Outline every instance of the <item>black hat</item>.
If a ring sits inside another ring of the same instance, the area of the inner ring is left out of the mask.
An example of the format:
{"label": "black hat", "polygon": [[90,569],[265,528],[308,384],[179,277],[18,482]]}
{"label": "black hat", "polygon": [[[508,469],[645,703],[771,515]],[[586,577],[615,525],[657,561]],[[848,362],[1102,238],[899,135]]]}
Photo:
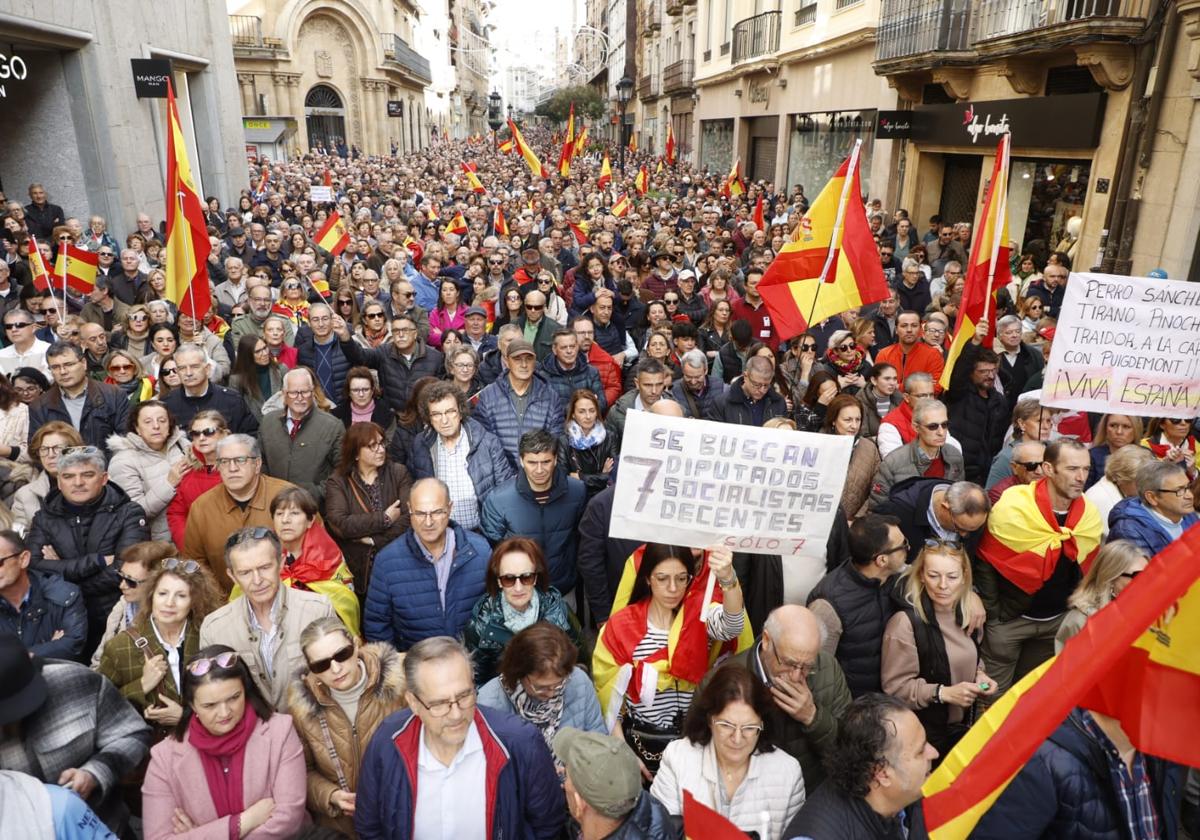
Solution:
{"label": "black hat", "polygon": [[0,636],[0,725],[5,725],[23,720],[43,705],[47,696],[47,686],[41,671],[41,660],[33,661],[28,651],[17,636],[5,634]]}

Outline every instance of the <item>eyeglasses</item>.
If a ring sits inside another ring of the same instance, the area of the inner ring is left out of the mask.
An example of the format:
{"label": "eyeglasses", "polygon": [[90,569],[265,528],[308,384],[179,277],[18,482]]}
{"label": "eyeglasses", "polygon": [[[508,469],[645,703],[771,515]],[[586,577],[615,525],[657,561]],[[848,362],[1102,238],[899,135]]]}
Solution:
{"label": "eyeglasses", "polygon": [[803,678],[807,678],[811,673],[815,665],[815,662],[797,662],[783,659],[777,651],[776,644],[772,640],[771,645],[772,655],[779,667],[790,673],[797,672]]}
{"label": "eyeglasses", "polygon": [[120,572],[117,572],[119,580],[119,586],[124,585],[132,588],[136,588],[146,582],[147,579],[138,579]]}
{"label": "eyeglasses", "polygon": [[719,732],[727,737],[731,737],[735,734],[739,734],[742,738],[757,738],[763,731],[765,727],[761,724],[753,724],[737,725],[731,722],[723,720],[716,720],[711,722],[714,731]]}
{"label": "eyeglasses", "polygon": [[1172,495],[1182,498],[1192,494],[1192,489],[1189,485],[1177,488],[1156,488],[1154,492]]}
{"label": "eyeglasses", "polygon": [[343,663],[351,659],[355,653],[354,644],[344,646],[329,657],[314,661],[308,663],[309,670],[314,674],[320,674],[328,671],[334,662]]}
{"label": "eyeglasses", "polygon": [[354,301],[350,299],[344,299],[340,298],[336,301],[338,305],[347,306],[353,305]]}
{"label": "eyeglasses", "polygon": [[1040,470],[1042,466],[1042,462],[1037,461],[1027,462],[1013,461],[1013,466],[1019,466],[1028,471],[1036,471]]}
{"label": "eyeglasses", "polygon": [[464,713],[468,712],[474,708],[476,703],[476,695],[473,687],[451,698],[427,702],[422,699],[413,691],[413,695],[429,712],[433,717],[444,717],[449,713],[452,707],[456,706]]}
{"label": "eyeglasses", "polygon": [[386,443],[382,440],[377,440],[364,444],[364,448],[374,451],[383,451],[386,447]]}
{"label": "eyeglasses", "polygon": [[210,427],[208,428],[190,430],[187,434],[188,439],[193,441],[202,438],[200,437],[210,438],[218,434],[221,430],[217,427]]}
{"label": "eyeglasses", "polygon": [[414,509],[410,511],[410,517],[420,519],[424,521],[434,521],[450,514],[447,509],[438,509],[431,511],[419,511]]}
{"label": "eyeglasses", "polygon": [[501,587],[506,589],[511,588],[519,581],[524,586],[532,586],[536,581],[538,576],[536,572],[518,574],[506,574],[497,576],[497,580]]}
{"label": "eyeglasses", "polygon": [[545,309],[545,305],[529,304],[527,303],[524,308],[528,311],[540,311]]}
{"label": "eyeglasses", "polygon": [[4,328],[7,331],[21,329],[32,326],[34,322],[11,322],[9,323],[5,323]]}
{"label": "eyeglasses", "polygon": [[413,334],[417,333],[417,329],[412,327],[398,327],[393,330],[394,333],[399,334]]}
{"label": "eyeglasses", "polygon": [[175,367],[168,368],[164,367],[159,370],[162,376],[178,375],[178,369]]}
{"label": "eyeglasses", "polygon": [[814,343],[805,343],[800,345],[800,348],[802,351],[815,352],[817,345]]}
{"label": "eyeglasses", "polygon": [[285,396],[291,399],[305,399],[310,397],[314,394],[314,389],[306,389],[304,390],[289,390],[284,392]]}
{"label": "eyeglasses", "polygon": [[961,550],[962,542],[958,537],[946,539],[926,538],[923,543],[925,549],[939,549],[948,548],[956,550]]}
{"label": "eyeglasses", "polygon": [[849,342],[839,346],[835,349],[841,352],[845,352],[853,350],[856,346],[853,342]]}
{"label": "eyeglasses", "polygon": [[193,660],[187,664],[186,668],[189,674],[197,677],[201,677],[207,674],[215,667],[222,669],[230,669],[238,658],[238,654],[233,651],[219,653],[213,657],[205,657]]}
{"label": "eyeglasses", "polygon": [[921,424],[922,427],[929,431],[945,430],[949,428],[949,421],[944,421],[942,422]]}
{"label": "eyeglasses", "polygon": [[172,557],[164,559],[161,564],[164,570],[180,572],[188,575],[195,574],[200,568],[199,562],[192,560],[186,560]]}
{"label": "eyeglasses", "polygon": [[910,544],[906,538],[901,544],[891,548],[884,549],[880,554],[880,556],[889,556],[901,550],[902,550],[907,554],[910,549]]}
{"label": "eyeglasses", "polygon": [[104,252],[102,251],[97,253],[99,257],[107,257],[111,258],[115,256],[115,254],[111,252]]}
{"label": "eyeglasses", "polygon": [[402,291],[395,294],[398,296],[404,298],[411,298],[415,296],[415,292],[411,291]]}
{"label": "eyeglasses", "polygon": [[664,303],[668,305],[673,305],[678,304],[679,300],[676,296],[676,298],[664,298]]}
{"label": "eyeglasses", "polygon": [[374,320],[379,319],[383,319],[385,316],[383,312],[373,312],[364,314],[363,318]]}
{"label": "eyeglasses", "polygon": [[215,463],[218,469],[231,467],[235,465],[239,467],[247,465],[249,462],[258,460],[255,456],[238,456],[218,458]]}
{"label": "eyeglasses", "polygon": [[127,372],[135,370],[135,366],[131,364],[125,364],[115,363],[108,366],[107,370],[112,373],[116,373]]}

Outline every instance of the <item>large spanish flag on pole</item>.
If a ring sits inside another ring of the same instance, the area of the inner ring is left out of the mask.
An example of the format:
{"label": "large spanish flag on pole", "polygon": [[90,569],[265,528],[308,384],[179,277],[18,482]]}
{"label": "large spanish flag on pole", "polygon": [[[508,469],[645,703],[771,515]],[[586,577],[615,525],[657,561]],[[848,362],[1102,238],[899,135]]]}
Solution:
{"label": "large spanish flag on pole", "polygon": [[572,157],[582,155],[585,150],[588,137],[588,128],[585,124],[579,132],[575,142],[574,148],[572,152]]}
{"label": "large spanish flag on pole", "polygon": [[665,147],[665,158],[668,165],[674,166],[676,159],[676,144],[672,125],[668,122],[668,130]]}
{"label": "large spanish flag on pole", "polygon": [[573,101],[570,106],[570,110],[566,132],[561,153],[558,167],[560,176],[565,179],[570,177],[570,166],[575,147],[574,106]]}
{"label": "large spanish flag on pole", "polygon": [[1089,618],[1082,631],[1067,642],[1061,653],[1034,670],[989,708],[929,778],[923,788],[926,825],[932,840],[965,840],[1017,772],[1076,705],[1117,718],[1137,750],[1179,763],[1200,766],[1200,662],[1200,526],[1194,526],[1166,548],[1108,605]]}
{"label": "large spanish flag on pole", "polygon": [[940,381],[943,388],[948,387],[955,364],[963,349],[975,336],[977,324],[988,322],[990,339],[995,337],[995,297],[998,290],[1005,287],[1011,281],[1007,196],[1010,167],[1011,135],[1007,133],[1001,136],[985,203],[983,220],[974,243],[966,275],[961,305]]}
{"label": "large spanish flag on pole", "polygon": [[597,180],[597,184],[600,189],[605,189],[611,183],[612,177],[612,172],[609,157],[606,151],[603,157],[600,174]]}
{"label": "large spanish flag on pole", "polygon": [[211,248],[204,220],[203,203],[193,178],[178,114],[172,83],[168,79],[167,114],[166,239],[165,250],[166,297],[177,304],[180,313],[202,319],[212,306],[211,293],[206,264]]}
{"label": "large spanish flag on pole", "polygon": [[514,122],[509,119],[508,124],[516,150],[521,154],[534,177],[549,178],[549,174],[533,150],[525,142],[522,135]]}
{"label": "large spanish flag on pole", "polygon": [[75,246],[66,242],[59,252],[55,266],[56,274],[63,278],[65,285],[79,293],[87,294],[94,288],[96,276],[98,272],[98,258],[97,254]]}
{"label": "large spanish flag on pole", "polygon": [[766,304],[780,339],[790,338],[835,314],[886,299],[889,292],[862,203],[859,169],[860,163],[860,143],[856,142],[851,154],[813,202],[808,212],[801,220],[791,241],[787,242],[767,269],[758,289]]}

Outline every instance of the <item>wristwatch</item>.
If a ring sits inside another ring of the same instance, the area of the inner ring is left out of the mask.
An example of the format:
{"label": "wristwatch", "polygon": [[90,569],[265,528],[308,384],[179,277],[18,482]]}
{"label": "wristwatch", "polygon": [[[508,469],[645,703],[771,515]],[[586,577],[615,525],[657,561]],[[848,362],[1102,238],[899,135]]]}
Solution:
{"label": "wristwatch", "polygon": [[943,702],[941,695],[941,691],[943,687],[941,684],[937,684],[935,691],[934,702],[937,704],[942,704]]}

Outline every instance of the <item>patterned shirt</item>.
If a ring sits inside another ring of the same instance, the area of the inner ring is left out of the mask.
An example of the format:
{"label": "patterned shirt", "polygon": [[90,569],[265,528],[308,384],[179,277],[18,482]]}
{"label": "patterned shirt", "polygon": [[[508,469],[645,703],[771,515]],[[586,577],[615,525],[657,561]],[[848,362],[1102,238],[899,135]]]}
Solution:
{"label": "patterned shirt", "polygon": [[445,446],[443,438],[439,435],[434,446],[435,452],[435,475],[449,487],[452,506],[452,515],[455,522],[468,529],[477,529],[480,524],[479,502],[467,468],[467,457],[470,447],[467,430],[463,427],[452,452]]}
{"label": "patterned shirt", "polygon": [[260,624],[248,597],[245,598],[249,615],[250,628],[259,634],[260,655],[265,669],[269,678],[274,679],[273,661],[275,653],[280,643],[278,618],[281,606],[283,584],[281,583],[270,611],[270,619],[271,627],[269,631],[264,631]]}
{"label": "patterned shirt", "polygon": [[1089,736],[1100,745],[1107,761],[1110,780],[1123,818],[1129,831],[1129,836],[1137,840],[1155,840],[1160,837],[1159,819],[1155,809],[1153,786],[1147,770],[1144,756],[1139,752],[1135,752],[1131,766],[1126,765],[1115,746],[1089,713],[1085,711],[1080,716],[1083,727]]}

